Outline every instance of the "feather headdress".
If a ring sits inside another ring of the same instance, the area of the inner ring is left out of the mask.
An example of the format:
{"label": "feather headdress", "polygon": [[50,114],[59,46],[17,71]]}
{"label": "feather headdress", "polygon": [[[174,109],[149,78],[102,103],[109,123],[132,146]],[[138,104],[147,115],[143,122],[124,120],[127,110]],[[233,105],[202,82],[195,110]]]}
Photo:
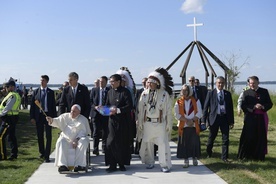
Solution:
{"label": "feather headdress", "polygon": [[136,91],[136,88],[135,83],[131,74],[131,73],[127,67],[121,67],[120,70],[119,70],[115,73],[118,74],[122,76],[122,80],[125,80],[128,87],[133,90],[134,95]]}
{"label": "feather headdress", "polygon": [[171,76],[166,69],[159,67],[154,71],[149,74],[148,78],[148,82],[155,82],[158,86],[158,88],[163,89],[167,91],[169,95],[172,95],[173,91],[173,89],[172,89],[174,85],[173,81]]}

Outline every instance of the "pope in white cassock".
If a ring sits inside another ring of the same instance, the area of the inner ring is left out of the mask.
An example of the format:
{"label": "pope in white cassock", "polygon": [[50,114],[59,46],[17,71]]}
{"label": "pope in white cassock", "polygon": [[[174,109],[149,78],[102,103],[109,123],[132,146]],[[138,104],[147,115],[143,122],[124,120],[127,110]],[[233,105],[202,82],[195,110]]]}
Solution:
{"label": "pope in white cassock", "polygon": [[68,167],[69,161],[68,162],[69,153],[68,155],[69,149],[75,149],[75,157],[74,172],[85,171],[86,165],[86,151],[89,145],[89,139],[87,135],[91,132],[87,117],[80,114],[82,108],[76,104],[72,106],[70,113],[62,113],[58,118],[46,117],[48,122],[51,126],[59,128],[62,131],[56,143],[56,153],[55,166],[59,167],[58,171],[61,173],[64,172],[69,171]]}

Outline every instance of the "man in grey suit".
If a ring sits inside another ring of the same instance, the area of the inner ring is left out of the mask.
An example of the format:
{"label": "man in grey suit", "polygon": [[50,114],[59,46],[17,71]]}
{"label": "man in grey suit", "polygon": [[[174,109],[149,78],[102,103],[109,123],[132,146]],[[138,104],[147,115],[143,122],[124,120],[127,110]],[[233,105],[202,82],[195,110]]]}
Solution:
{"label": "man in grey suit", "polygon": [[208,157],[212,157],[212,150],[214,141],[218,133],[218,129],[220,128],[222,135],[222,152],[221,159],[225,162],[229,162],[228,159],[229,136],[229,130],[234,127],[234,117],[232,97],[229,91],[223,89],[224,87],[225,81],[224,77],[220,76],[216,78],[216,89],[208,92],[205,102],[203,110],[203,115],[202,122],[206,124],[207,118],[209,123],[209,135],[207,145],[207,150]]}

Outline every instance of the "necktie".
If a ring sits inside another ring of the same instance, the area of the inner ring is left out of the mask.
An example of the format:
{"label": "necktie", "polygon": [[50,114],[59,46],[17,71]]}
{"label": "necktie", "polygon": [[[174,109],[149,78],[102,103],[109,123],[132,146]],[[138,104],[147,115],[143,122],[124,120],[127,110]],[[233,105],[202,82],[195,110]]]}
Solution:
{"label": "necktie", "polygon": [[219,94],[219,104],[222,105],[224,104],[223,95],[222,96],[222,91],[220,91]]}
{"label": "necktie", "polygon": [[75,100],[76,92],[76,88],[73,88],[73,96]]}
{"label": "necktie", "polygon": [[193,91],[193,95],[196,100],[197,98],[197,96],[195,88],[196,87],[192,87]]}
{"label": "necktie", "polygon": [[43,110],[45,110],[45,101],[46,93],[45,89],[42,90],[41,99],[41,105]]}
{"label": "necktie", "polygon": [[101,90],[102,95],[101,93],[102,106],[103,105],[105,105],[105,92],[103,88]]}

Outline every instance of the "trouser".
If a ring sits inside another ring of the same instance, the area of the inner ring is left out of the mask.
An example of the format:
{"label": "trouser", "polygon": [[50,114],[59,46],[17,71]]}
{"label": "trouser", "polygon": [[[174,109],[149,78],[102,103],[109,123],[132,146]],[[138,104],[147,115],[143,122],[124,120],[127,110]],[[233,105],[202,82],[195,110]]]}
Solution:
{"label": "trouser", "polygon": [[16,124],[18,121],[18,116],[6,116],[4,120],[5,120],[5,122],[3,121],[1,122],[0,131],[0,160],[3,160],[7,159],[6,141],[6,137],[7,137],[9,145],[11,149],[11,157],[17,158],[18,154],[18,148],[17,139],[15,135]]}
{"label": "trouser", "polygon": [[156,144],[158,147],[158,157],[159,163],[161,167],[166,167],[171,168],[171,156],[169,144],[168,142],[161,138],[154,138],[149,142],[145,142],[142,140],[140,151],[140,154],[142,162],[146,164],[154,164],[155,162],[154,156],[155,148],[154,148]]}
{"label": "trouser", "polygon": [[207,145],[207,152],[210,156],[212,154],[212,150],[214,142],[215,139],[218,133],[218,129],[220,128],[222,135],[222,152],[221,159],[227,159],[228,157],[229,138],[229,126],[227,122],[226,116],[221,116],[217,115],[216,119],[213,125],[210,126],[210,130]]}
{"label": "trouser", "polygon": [[93,150],[99,151],[99,147],[98,149],[100,138],[102,138],[102,150],[105,151],[106,145],[106,141],[108,134],[108,116],[97,115],[93,120]]}
{"label": "trouser", "polygon": [[[52,128],[53,127],[49,126],[44,114],[42,113],[41,112],[39,116],[39,120],[40,121],[36,122],[37,135],[38,141],[39,153],[44,156],[45,159],[49,159],[50,151],[51,151],[52,135]],[[44,131],[45,129],[46,139],[46,146],[45,148],[44,137]]]}

